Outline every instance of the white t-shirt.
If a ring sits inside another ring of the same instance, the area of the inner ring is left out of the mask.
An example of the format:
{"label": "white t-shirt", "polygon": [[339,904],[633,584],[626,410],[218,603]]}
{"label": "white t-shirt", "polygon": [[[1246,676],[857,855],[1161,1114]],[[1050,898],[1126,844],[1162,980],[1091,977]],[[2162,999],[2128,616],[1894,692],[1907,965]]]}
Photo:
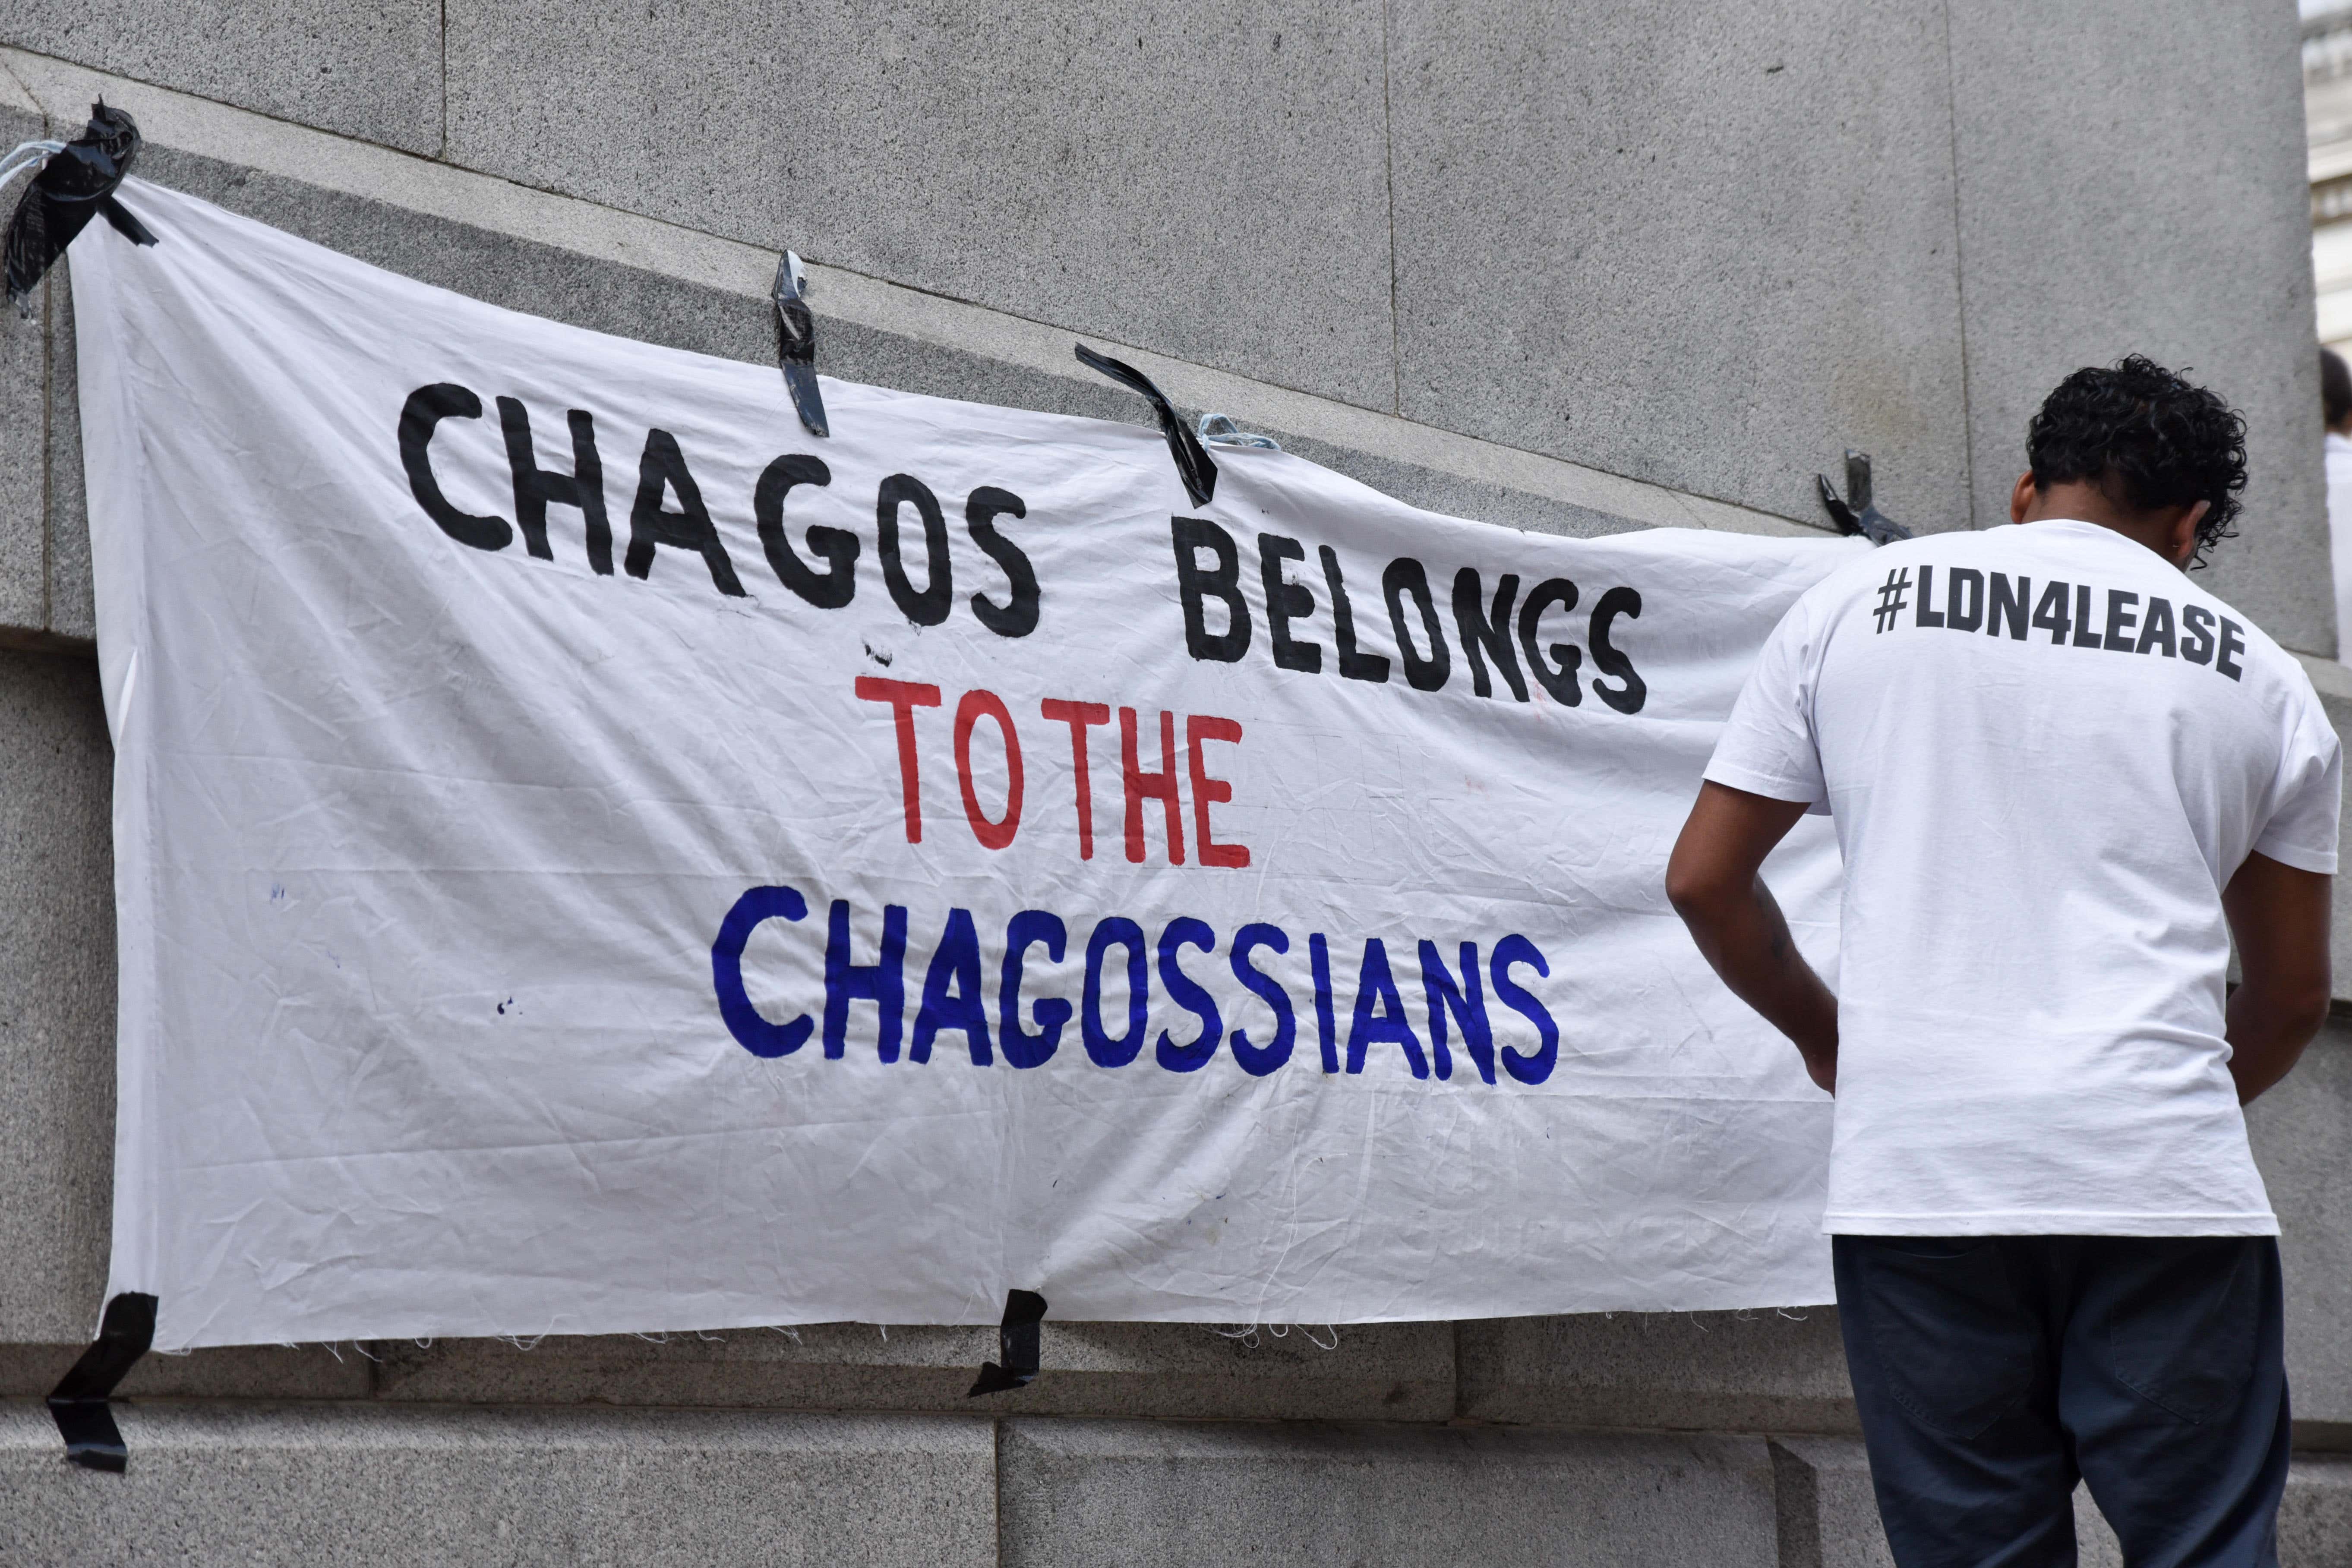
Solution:
{"label": "white t-shirt", "polygon": [[2315,873],[2336,868],[2339,743],[2301,666],[2250,622],[2142,545],[2093,522],[2053,521],[1899,542],[1840,570],[1801,598],[1767,642],[1706,773],[1725,785],[1830,811],[1845,857],[1835,1130],[1824,1230],[1857,1234],[2271,1235],[2278,1228],[2250,1153],[2221,1034],[2229,940],[2219,891],[2252,851]]}
{"label": "white t-shirt", "polygon": [[2339,659],[2352,665],[2352,439],[2330,431],[2324,439],[2327,512],[2330,529]]}

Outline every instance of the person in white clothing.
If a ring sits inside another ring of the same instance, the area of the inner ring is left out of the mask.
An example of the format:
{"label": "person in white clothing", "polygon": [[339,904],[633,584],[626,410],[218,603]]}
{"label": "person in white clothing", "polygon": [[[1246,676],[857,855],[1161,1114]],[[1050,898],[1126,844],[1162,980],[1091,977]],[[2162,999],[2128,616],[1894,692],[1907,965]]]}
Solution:
{"label": "person in white clothing", "polygon": [[[1721,978],[1796,1043],[1816,1084],[1837,1096],[1827,1205],[1843,1332],[1886,1533],[1898,1564],[2053,1568],[2075,1562],[2071,1497],[2079,1476],[2142,1568],[2271,1564],[2290,1440],[2275,1221],[2248,1147],[2242,1106],[2285,1075],[2325,1017],[2341,762],[2336,738],[2301,666],[2246,617],[2184,575],[2230,529],[2246,478],[2242,419],[2216,395],[2140,357],[2069,375],[2035,415],[2008,526],[1890,543],[1809,590],[1769,639],[1721,738],[1667,871],[1667,893]],[[1803,961],[1759,870],[1766,855],[1806,811],[1831,815],[1846,860],[1836,994]],[[2224,996],[2234,933],[2243,983]]]}
{"label": "person in white clothing", "polygon": [[2352,370],[2336,352],[2322,346],[2320,353],[2325,432],[2323,442],[2339,659],[2352,664]]}

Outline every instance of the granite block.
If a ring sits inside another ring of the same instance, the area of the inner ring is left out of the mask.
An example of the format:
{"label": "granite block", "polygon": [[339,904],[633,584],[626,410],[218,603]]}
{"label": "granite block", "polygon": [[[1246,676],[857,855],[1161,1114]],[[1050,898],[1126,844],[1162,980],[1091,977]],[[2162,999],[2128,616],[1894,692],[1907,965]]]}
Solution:
{"label": "granite block", "polygon": [[2282,1568],[2335,1568],[2352,1560],[2352,1459],[2315,1455],[2300,1456],[2292,1468],[2279,1521],[2279,1545]]}
{"label": "granite block", "polygon": [[0,650],[0,1342],[73,1342],[94,1331],[105,1285],[112,1170],[114,954],[110,818],[111,756],[94,666],[85,658]]}
{"label": "granite block", "polygon": [[1474,1563],[1494,1568],[1571,1562],[1595,1568],[1703,1562],[1722,1568],[1767,1568],[1777,1562],[1773,1469],[1762,1439],[1518,1432],[1458,1427],[1087,1422],[1014,1418],[1004,1423],[999,1449],[1003,1563],[1025,1568],[1179,1562],[1212,1568],[1229,1563],[1383,1564],[1385,1568]]}
{"label": "granite block", "polygon": [[2282,1230],[2280,1245],[2286,1290],[2286,1347],[2294,1414],[2299,1422],[2352,1426],[2352,1233],[2346,1221],[2352,1213],[2352,1019],[2333,1016],[2292,1074],[2247,1109],[2249,1137]]}
{"label": "granite block", "polygon": [[2221,391],[2246,414],[2252,474],[2241,538],[2220,546],[2206,583],[2289,647],[2325,656],[2335,647],[2321,457],[2321,429],[2296,14],[2285,4],[2216,6],[2191,0],[2155,0],[2124,13],[2093,0],[2021,6],[2001,0],[1952,0],[1949,16],[1975,515],[1979,527],[2006,521],[2008,492],[2023,468],[2026,421],[2051,388],[2072,369],[2142,352]]}
{"label": "granite block", "polygon": [[1935,7],[1876,5],[1863,0],[1782,0],[1685,6],[1529,7],[1497,0],[1402,0],[1393,8],[1391,61],[1401,413],[1408,417],[1797,519],[1820,519],[1812,475],[1840,475],[1846,447],[1871,452],[1884,510],[1918,530],[1968,521],[1966,425],[1943,25]]}
{"label": "granite block", "polygon": [[[0,297],[0,637],[37,634],[46,627],[47,507],[46,416],[48,304],[45,287],[37,290],[22,312]],[[0,72],[0,152],[46,134],[46,122],[29,98]],[[22,184],[14,180],[0,195],[0,213],[12,212]]]}
{"label": "granite block", "polygon": [[164,6],[139,0],[14,0],[0,15],[0,42],[327,130],[429,155],[442,142],[441,7],[437,0],[198,0]]}
{"label": "granite block", "polygon": [[1780,1568],[1891,1568],[1892,1559],[1878,1517],[1865,1451],[1858,1439],[1783,1437],[1771,1440],[1770,1448],[1776,1474]]}
{"label": "granite block", "polygon": [[436,1410],[297,1405],[131,1406],[119,1416],[131,1458],[127,1474],[103,1475],[60,1463],[57,1434],[37,1405],[0,1405],[0,1560],[39,1565],[137,1560],[319,1568],[399,1562],[657,1565],[932,1563],[977,1567],[996,1563],[994,1450],[989,1425],[974,1420],[810,1417],[721,1413]]}
{"label": "granite block", "polygon": [[452,0],[448,7],[449,158],[465,166],[641,212],[1015,313],[1376,407],[1394,402],[1381,8],[1370,0],[1221,0],[1176,11],[1129,1],[1090,8],[924,0],[882,11],[847,0],[583,11],[556,0],[515,4]]}

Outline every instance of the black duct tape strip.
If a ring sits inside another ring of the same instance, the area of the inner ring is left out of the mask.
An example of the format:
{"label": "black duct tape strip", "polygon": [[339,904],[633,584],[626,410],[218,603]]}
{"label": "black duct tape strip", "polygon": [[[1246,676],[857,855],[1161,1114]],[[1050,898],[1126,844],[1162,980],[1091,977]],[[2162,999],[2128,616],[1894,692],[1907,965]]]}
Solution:
{"label": "black duct tape strip", "polygon": [[1874,504],[1871,459],[1867,454],[1850,449],[1845,454],[1848,495],[1843,500],[1826,476],[1817,474],[1816,479],[1821,500],[1840,532],[1849,536],[1860,534],[1877,546],[1913,537],[1911,531],[1879,511]]}
{"label": "black duct tape strip", "polygon": [[1205,506],[1213,498],[1219,469],[1193,433],[1183,425],[1168,399],[1150,380],[1134,368],[1078,343],[1074,348],[1080,362],[1146,397],[1153,406],[1186,492],[1194,506]]}
{"label": "black duct tape strip", "polygon": [[9,298],[21,307],[53,263],[94,216],[102,216],[123,236],[140,245],[155,245],[156,237],[111,194],[131,170],[142,143],[133,118],[100,101],[93,105],[92,116],[82,135],[47,159],[25,192],[8,223],[0,249],[5,256],[0,268]]}
{"label": "black duct tape strip", "polygon": [[819,437],[829,437],[829,425],[815,372],[814,319],[805,299],[806,284],[796,256],[789,251],[780,259],[772,291],[776,315],[777,351],[780,368],[797,415],[809,433]]}
{"label": "black duct tape strip", "polygon": [[157,1298],[152,1294],[125,1292],[113,1297],[105,1307],[100,1334],[46,1400],[65,1442],[68,1461],[96,1470],[121,1473],[127,1469],[127,1449],[107,1402],[115,1386],[151,1346],[156,1321]]}
{"label": "black duct tape strip", "polygon": [[1035,1292],[1016,1289],[1009,1290],[1000,1331],[1000,1362],[985,1362],[967,1398],[1020,1388],[1031,1384],[1039,1373],[1041,1331],[1040,1324],[1047,1310],[1046,1299]]}

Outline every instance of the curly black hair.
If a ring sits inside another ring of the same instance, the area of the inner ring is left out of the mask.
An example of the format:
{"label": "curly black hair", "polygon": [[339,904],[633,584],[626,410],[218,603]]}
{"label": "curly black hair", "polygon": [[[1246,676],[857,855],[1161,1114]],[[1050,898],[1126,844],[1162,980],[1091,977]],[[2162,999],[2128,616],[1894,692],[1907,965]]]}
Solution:
{"label": "curly black hair", "polygon": [[2203,566],[2212,546],[2232,536],[2247,477],[2244,418],[2221,396],[2141,355],[2132,354],[2110,367],[2085,366],[2069,375],[2051,393],[2028,425],[2028,455],[2036,489],[2074,481],[2091,481],[2114,501],[2143,512],[2208,501],[2210,508],[2199,522],[2191,568]]}

